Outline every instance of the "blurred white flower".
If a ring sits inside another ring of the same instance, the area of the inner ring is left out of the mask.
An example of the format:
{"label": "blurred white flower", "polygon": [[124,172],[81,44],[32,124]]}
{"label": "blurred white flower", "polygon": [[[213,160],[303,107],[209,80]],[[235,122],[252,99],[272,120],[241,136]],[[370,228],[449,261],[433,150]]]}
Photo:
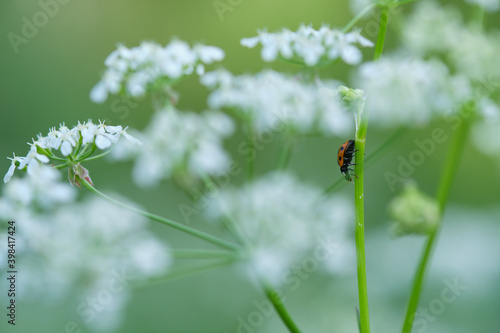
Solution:
{"label": "blurred white flower", "polygon": [[[443,57],[454,71],[464,75],[473,80],[485,81],[490,80],[491,75],[500,75],[497,56],[500,51],[500,40],[497,32],[486,32],[480,31],[463,22],[462,16],[458,9],[452,6],[442,6],[432,1],[423,1],[415,4],[415,9],[404,22],[402,29],[402,38],[405,48],[425,58],[436,55]],[[494,0],[495,3],[499,4],[498,0]]]}
{"label": "blurred white flower", "polygon": [[471,131],[472,141],[478,150],[483,154],[498,158],[500,157],[500,107],[491,100],[487,99],[483,99],[478,102],[479,111],[481,112],[482,118],[473,123]]}
{"label": "blurred white flower", "polygon": [[298,79],[273,71],[269,70],[253,75],[246,75],[234,76],[226,70],[218,70],[204,75],[201,79],[202,84],[213,90],[208,99],[208,103],[211,108],[234,108],[243,114],[250,116],[256,131],[261,132],[274,129],[283,124],[288,124],[301,133],[309,133],[315,131],[320,131],[328,135],[332,134],[341,136],[352,132],[354,123],[352,114],[343,109],[341,100],[336,90],[340,84],[335,81],[325,81],[320,84],[301,83]]}
{"label": "blurred white flower", "polygon": [[500,52],[500,36],[498,32],[483,33],[463,28],[451,42],[448,57],[457,71],[471,79],[482,83],[485,81],[491,81],[491,78],[500,75],[500,66],[498,66],[498,55]]}
{"label": "blurred white flower", "polygon": [[170,84],[181,77],[193,73],[196,67],[197,73],[204,72],[204,64],[209,64],[224,59],[224,52],[219,48],[212,46],[196,45],[192,48],[185,42],[178,40],[174,40],[164,47],[158,44],[150,42],[143,42],[139,46],[129,49],[122,45],[118,45],[117,49],[110,54],[105,61],[106,70],[102,77],[101,81],[97,83],[91,91],[90,98],[97,103],[105,102],[109,94],[117,94],[122,91],[134,97],[142,97],[148,89],[157,84],[159,88],[166,84]]}
{"label": "blurred white flower", "polygon": [[20,209],[24,206],[31,205],[40,209],[44,209],[58,204],[71,202],[75,199],[76,195],[74,188],[65,182],[60,181],[61,175],[55,168],[43,165],[38,165],[33,168],[32,174],[28,177],[20,178],[16,178],[4,189],[6,196],[10,198],[10,203],[14,209],[16,207]]}
{"label": "blurred white flower", "polygon": [[500,1],[498,0],[464,0],[468,3],[473,5],[477,5],[483,8],[485,11],[490,12],[495,12],[499,10],[500,6]]}
{"label": "blurred white flower", "polygon": [[140,144],[140,141],[130,135],[120,126],[108,126],[101,122],[97,125],[90,120],[84,123],[78,123],[78,125],[70,129],[63,124],[57,130],[55,127],[51,128],[46,136],[38,135],[37,140],[33,140],[29,153],[26,157],[17,157],[9,158],[12,162],[10,167],[4,178],[5,183],[10,181],[14,173],[16,166],[20,170],[26,169],[28,175],[32,176],[34,172],[40,165],[49,163],[52,159],[56,162],[60,162],[62,157],[54,155],[55,150],[59,150],[63,157],[73,156],[67,161],[72,164],[80,162],[91,155],[93,149],[93,145],[102,150],[109,148],[113,144],[118,142],[119,138],[123,135],[127,141],[136,144]]}
{"label": "blurred white flower", "polygon": [[240,189],[225,189],[209,201],[206,213],[210,220],[221,222],[228,218],[234,223],[235,227],[248,243],[248,253],[247,268],[259,277],[264,277],[275,284],[282,284],[286,271],[294,264],[301,261],[305,255],[319,246],[324,237],[329,237],[328,241],[338,243],[346,242],[348,227],[353,217],[353,209],[349,202],[340,197],[323,198],[320,190],[312,186],[304,184],[289,175],[275,173],[264,177]]}
{"label": "blurred white flower", "polygon": [[299,60],[303,62],[308,66],[313,66],[317,65],[323,61],[332,61],[340,58],[348,64],[354,65],[360,63],[362,57],[361,52],[355,44],[365,47],[372,47],[374,44],[369,40],[360,35],[359,31],[345,33],[339,30],[335,30],[324,24],[319,30],[312,29],[312,26],[302,25],[295,32],[284,28],[280,32],[270,33],[266,31],[259,31],[257,37],[245,38],[241,40],[241,45],[246,47],[253,48],[258,44],[262,44],[262,49],[261,53],[262,59],[268,62],[274,61],[280,56],[288,60]]}
{"label": "blurred white flower", "polygon": [[160,180],[170,178],[176,171],[183,170],[188,171],[193,177],[202,177],[206,175],[222,174],[228,167],[230,161],[229,157],[222,147],[223,139],[233,133],[234,127],[232,120],[227,116],[219,112],[209,111],[199,114],[187,112],[180,112],[171,107],[156,112],[147,128],[141,133],[134,133],[142,141],[143,145],[139,146],[122,142],[112,152],[112,157],[119,160],[134,159],[133,179],[139,186],[151,186],[157,184]]}
{"label": "blurred white flower", "polygon": [[[16,255],[22,260],[23,270],[19,277],[19,297],[48,303],[66,301],[75,297],[84,305],[91,298],[96,299],[102,311],[96,311],[96,317],[89,319],[77,306],[77,313],[86,324],[101,330],[116,329],[121,320],[123,309],[133,283],[162,274],[169,268],[171,262],[168,247],[146,229],[145,218],[104,201],[98,197],[80,202],[74,202],[74,189],[68,184],[55,181],[40,188],[32,183],[41,178],[25,177],[15,179],[4,187],[3,195],[0,199],[0,208],[7,207],[12,211],[0,209],[0,219],[14,219],[16,223]],[[42,167],[49,179],[59,175],[53,168]],[[1,239],[6,239],[6,229],[0,232]],[[0,269],[5,270],[6,262],[0,261]],[[107,293],[106,301],[98,294]],[[63,196],[61,192],[73,193]],[[46,204],[52,200],[50,207]],[[52,193],[60,192],[58,196]]]}
{"label": "blurred white flower", "polygon": [[445,114],[456,110],[456,106],[471,98],[472,92],[468,81],[462,76],[450,76],[447,67],[436,59],[427,61],[399,56],[384,57],[376,62],[369,62],[360,66],[355,78],[356,86],[362,88],[366,94],[365,108],[370,112],[370,121],[381,126],[388,127],[402,125],[413,126],[429,122],[433,116]]}
{"label": "blurred white flower", "polygon": [[492,292],[493,288],[498,290],[498,279],[500,275],[500,267],[491,263],[492,257],[484,254],[500,254],[500,245],[498,238],[500,227],[498,223],[500,212],[497,206],[484,207],[479,208],[466,207],[462,206],[448,207],[439,242],[439,248],[434,257],[431,269],[437,275],[443,277],[456,277],[464,284],[474,287],[474,295],[479,299],[490,298],[496,301],[498,292]]}
{"label": "blurred white flower", "polygon": [[421,56],[436,53],[443,53],[448,51],[451,43],[458,38],[457,33],[463,30],[462,16],[458,9],[450,6],[444,7],[433,1],[420,1],[414,4],[415,7],[411,13],[405,20],[401,30],[402,36],[401,40],[404,47]]}

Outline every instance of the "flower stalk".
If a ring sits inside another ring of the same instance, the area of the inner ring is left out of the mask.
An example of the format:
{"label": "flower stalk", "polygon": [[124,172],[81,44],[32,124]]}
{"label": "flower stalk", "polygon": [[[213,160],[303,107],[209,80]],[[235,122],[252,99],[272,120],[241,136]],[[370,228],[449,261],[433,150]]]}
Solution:
{"label": "flower stalk", "polygon": [[366,271],[364,227],[364,162],[366,135],[368,120],[368,115],[363,113],[364,102],[359,102],[358,107],[358,112],[356,126],[355,146],[356,150],[355,155],[355,173],[356,177],[355,182],[355,238],[356,246],[357,266],[359,305],[359,324],[361,333],[370,333],[368,297]]}
{"label": "flower stalk", "polygon": [[291,333],[301,333],[298,327],[293,320],[285,307],[278,293],[270,284],[265,282],[260,282],[268,299],[270,300],[281,319],[285,325]]}
{"label": "flower stalk", "polygon": [[439,223],[432,233],[430,234],[422,254],[417,270],[415,274],[412,288],[407,308],[402,330],[403,333],[410,333],[412,329],[414,318],[419,302],[424,281],[435,243],[439,233],[446,205],[462,152],[466,139],[467,139],[470,126],[470,121],[466,120],[462,120],[462,122],[453,135],[450,149],[447,156],[445,164],[443,168],[441,179],[437,190],[436,197],[439,207],[439,211],[441,218]]}
{"label": "flower stalk", "polygon": [[[357,103],[356,117],[355,154],[355,162],[356,160],[355,171],[356,176],[355,183],[355,233],[357,264],[358,285],[359,305],[359,324],[361,333],[370,333],[369,310],[366,271],[365,244],[364,235],[364,161],[366,137],[368,122],[368,113],[364,112],[364,98],[361,98]],[[382,56],[388,22],[389,7],[381,7],[379,30],[375,48],[374,61],[378,60]]]}
{"label": "flower stalk", "polygon": [[99,191],[86,180],[82,179],[82,184],[89,190],[93,193],[100,197],[105,199],[110,202],[147,218],[164,224],[189,234],[196,237],[204,240],[221,247],[231,250],[237,250],[238,246],[213,236],[197,230],[186,226],[179,223],[162,217],[139,209],[128,205],[112,198]]}

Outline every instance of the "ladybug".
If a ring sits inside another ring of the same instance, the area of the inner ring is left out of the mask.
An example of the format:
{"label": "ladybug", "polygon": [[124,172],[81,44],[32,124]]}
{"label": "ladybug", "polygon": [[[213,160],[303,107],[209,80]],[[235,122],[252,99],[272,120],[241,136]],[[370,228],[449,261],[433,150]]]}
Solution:
{"label": "ladybug", "polygon": [[357,150],[355,150],[355,140],[348,140],[340,146],[337,155],[337,161],[340,168],[341,173],[344,174],[346,180],[351,181],[353,180],[349,172],[354,170],[349,166],[356,164],[351,163],[353,158],[354,154]]}

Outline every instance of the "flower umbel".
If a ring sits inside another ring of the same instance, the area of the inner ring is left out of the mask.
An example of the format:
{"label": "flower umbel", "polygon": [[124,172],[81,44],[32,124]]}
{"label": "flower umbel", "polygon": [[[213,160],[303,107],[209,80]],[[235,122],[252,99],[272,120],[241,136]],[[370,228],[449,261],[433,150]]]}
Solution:
{"label": "flower umbel", "polygon": [[352,116],[342,106],[341,96],[337,92],[339,83],[333,80],[311,83],[301,82],[299,78],[291,77],[281,73],[269,70],[252,75],[242,75],[236,76],[225,70],[218,70],[204,75],[201,79],[201,83],[213,90],[208,99],[208,103],[211,108],[224,108],[235,109],[238,115],[248,118],[254,123],[254,127],[257,132],[262,132],[279,128],[282,124],[290,125],[294,131],[301,133],[321,132],[328,135],[346,135],[352,131]]}
{"label": "flower umbel", "polygon": [[347,245],[340,252],[332,255],[338,261],[336,266],[332,261],[328,263],[329,269],[336,272],[344,270],[337,264],[347,264],[341,257],[349,255],[351,240],[347,237],[349,224],[352,219],[352,207],[350,202],[341,197],[322,198],[321,192],[316,187],[301,182],[291,175],[284,173],[274,173],[263,177],[253,183],[238,189],[222,189],[220,194],[212,199],[207,206],[207,216],[212,220],[223,223],[228,220],[247,243],[248,258],[246,265],[253,277],[255,273],[260,278],[264,278],[275,284],[282,283],[287,270],[295,263],[301,260],[306,253],[315,248],[324,237],[336,244]]}
{"label": "flower umbel", "polygon": [[130,49],[122,45],[118,45],[117,49],[111,53],[105,61],[106,69],[100,82],[95,85],[90,94],[91,99],[98,104],[105,101],[109,94],[116,94],[123,92],[134,97],[141,97],[149,90],[164,89],[183,77],[195,72],[200,75],[205,71],[204,65],[224,59],[224,51],[219,48],[212,46],[197,45],[191,48],[185,41],[174,40],[164,47],[158,44],[150,42],[144,42],[140,45]]}
{"label": "flower umbel", "polygon": [[435,199],[418,190],[416,184],[407,184],[403,192],[392,201],[389,206],[389,212],[394,222],[393,224],[392,231],[396,236],[400,236],[410,234],[421,234],[425,235],[431,233],[437,226],[440,220],[439,206]]}
{"label": "flower umbel", "polygon": [[170,106],[155,113],[152,120],[143,133],[134,133],[144,143],[140,148],[135,144],[125,141],[117,146],[113,152],[112,157],[119,160],[134,159],[135,163],[133,171],[133,178],[138,185],[148,187],[156,184],[163,179],[188,174],[192,177],[197,178],[207,175],[221,174],[228,168],[230,160],[222,145],[222,140],[232,134],[234,129],[234,125],[231,119],[223,113],[212,111],[208,111],[198,114],[191,112],[181,112]]}
{"label": "flower umbel", "polygon": [[297,31],[291,31],[283,28],[280,32],[270,33],[264,30],[259,32],[258,36],[241,39],[241,45],[252,48],[258,44],[262,44],[262,50],[261,55],[263,60],[270,62],[275,60],[280,56],[286,60],[293,60],[302,62],[308,66],[314,66],[336,60],[340,58],[346,63],[351,65],[355,65],[360,63],[362,59],[362,55],[356,44],[365,47],[372,47],[374,44],[369,40],[362,36],[358,30],[346,33],[339,30],[333,29],[324,24],[319,30],[316,30],[309,25],[301,25]]}
{"label": "flower umbel", "polygon": [[87,170],[80,163],[90,158],[94,159],[103,155],[92,156],[97,149],[104,150],[110,148],[112,144],[116,143],[122,135],[129,141],[135,144],[141,144],[138,140],[129,135],[121,126],[108,126],[103,123],[95,124],[90,120],[70,129],[63,124],[57,129],[55,127],[51,128],[46,136],[38,135],[36,140],[29,144],[31,148],[26,157],[17,157],[9,158],[12,162],[10,167],[4,178],[5,183],[10,181],[16,168],[25,171],[31,176],[34,174],[33,170],[41,165],[52,163],[58,169],[66,167],[70,167],[70,179],[73,184],[79,185],[78,178],[90,181]]}

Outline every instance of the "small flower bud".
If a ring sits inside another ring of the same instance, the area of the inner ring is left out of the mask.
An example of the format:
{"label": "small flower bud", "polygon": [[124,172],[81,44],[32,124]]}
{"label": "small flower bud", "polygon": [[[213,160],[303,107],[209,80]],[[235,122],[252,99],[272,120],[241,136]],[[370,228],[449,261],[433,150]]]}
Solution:
{"label": "small flower bud", "polygon": [[431,233],[438,225],[440,218],[439,208],[435,199],[418,190],[416,184],[412,183],[407,185],[403,191],[389,204],[389,212],[392,219],[393,219],[392,232],[395,236],[400,236],[410,234],[420,234],[425,235]]}

